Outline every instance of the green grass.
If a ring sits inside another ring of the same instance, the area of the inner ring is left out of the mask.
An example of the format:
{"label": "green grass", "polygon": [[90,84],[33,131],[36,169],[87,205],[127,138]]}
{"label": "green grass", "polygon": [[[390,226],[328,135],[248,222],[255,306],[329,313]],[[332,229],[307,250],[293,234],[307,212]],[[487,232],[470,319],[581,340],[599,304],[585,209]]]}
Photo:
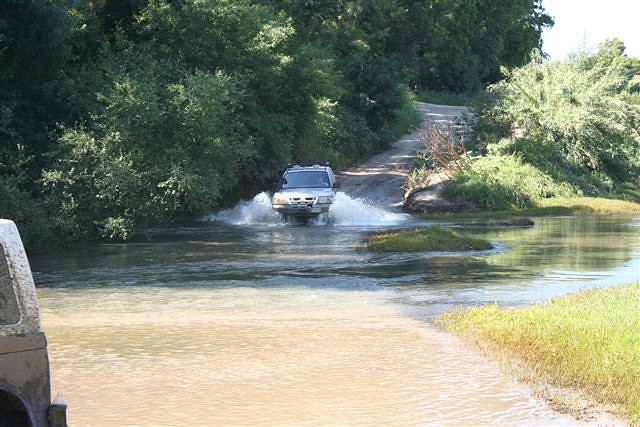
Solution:
{"label": "green grass", "polygon": [[571,213],[576,215],[585,214],[611,215],[622,214],[640,214],[640,204],[634,202],[622,200],[610,199],[599,197],[555,197],[557,198],[542,199],[536,200],[537,209],[542,212],[547,211],[551,212],[557,210],[568,209]]}
{"label": "green grass", "polygon": [[621,183],[617,184],[613,191],[617,197],[627,200],[631,200],[640,201],[640,186],[635,183],[630,183]]}
{"label": "green grass", "polygon": [[568,185],[555,182],[553,177],[530,164],[524,161],[521,157],[512,155],[489,155],[482,157],[476,157],[448,183],[443,188],[442,195],[449,200],[461,201],[479,209],[500,210],[518,208],[522,209],[533,206],[536,199],[563,196],[570,196],[574,194],[572,188]]}
{"label": "green grass", "polygon": [[484,250],[492,248],[491,244],[481,239],[465,237],[453,229],[437,226],[430,226],[428,227],[415,227],[383,232],[374,233],[368,236],[365,242],[367,250],[374,252],[390,252],[449,251]]}
{"label": "green grass", "polygon": [[528,218],[517,216],[512,216],[514,217],[502,218],[485,217],[471,218],[457,218],[450,221],[453,224],[462,226],[485,227],[530,227],[534,225],[534,222]]}
{"label": "green grass", "polygon": [[635,215],[640,214],[640,204],[628,201],[595,197],[556,197],[545,199],[535,199],[536,206],[531,208],[490,211],[472,211],[457,213],[426,213],[419,215],[422,219],[431,220],[435,219],[467,224],[468,221],[498,221],[528,217],[533,217],[567,215]]}
{"label": "green grass", "polygon": [[478,344],[492,354],[522,363],[533,371],[533,379],[544,379],[559,387],[579,388],[598,403],[615,405],[633,423],[640,423],[640,281],[631,284],[610,288],[591,290],[553,299],[546,303],[523,308],[501,308],[495,305],[472,308],[445,314],[436,319],[436,323],[466,340]]}

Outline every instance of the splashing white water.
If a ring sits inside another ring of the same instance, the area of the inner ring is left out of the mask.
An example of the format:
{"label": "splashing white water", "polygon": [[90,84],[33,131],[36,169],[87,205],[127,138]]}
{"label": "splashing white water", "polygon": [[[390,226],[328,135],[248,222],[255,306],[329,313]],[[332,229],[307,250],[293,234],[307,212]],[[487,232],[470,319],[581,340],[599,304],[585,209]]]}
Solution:
{"label": "splashing white water", "polygon": [[346,193],[338,192],[334,204],[329,211],[327,220],[335,225],[342,226],[378,226],[395,225],[405,221],[409,218],[408,214],[395,213],[387,211],[381,208],[373,206],[373,204],[363,199],[356,199],[349,197]]}
{"label": "splashing white water", "polygon": [[[335,202],[328,213],[313,220],[310,224],[321,225],[330,224],[336,226],[387,226],[399,224],[407,220],[410,215],[389,212],[381,208],[373,206],[370,202],[360,199],[354,199],[339,191],[336,195]],[[257,194],[252,200],[239,202],[234,208],[223,210],[216,214],[211,215],[207,219],[213,221],[236,225],[261,225],[286,224],[285,219],[271,209],[271,196],[265,192]]]}
{"label": "splashing white water", "polygon": [[261,192],[255,196],[252,200],[244,201],[239,202],[234,208],[222,210],[216,214],[211,215],[208,219],[212,221],[236,225],[278,224],[284,222],[280,215],[272,209],[271,202],[271,198],[269,194],[265,192]]}

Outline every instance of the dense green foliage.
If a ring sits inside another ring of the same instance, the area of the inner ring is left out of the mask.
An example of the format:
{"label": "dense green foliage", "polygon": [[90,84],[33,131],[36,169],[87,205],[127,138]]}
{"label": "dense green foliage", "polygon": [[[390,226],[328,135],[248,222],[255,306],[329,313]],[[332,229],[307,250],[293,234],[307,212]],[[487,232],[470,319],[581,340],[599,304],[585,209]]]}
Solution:
{"label": "dense green foliage", "polygon": [[488,0],[456,1],[446,0],[424,1],[399,0],[393,3],[401,6],[397,13],[388,13],[386,19],[391,22],[390,28],[391,38],[387,52],[400,56],[402,64],[418,86],[454,92],[479,90],[488,82],[496,82],[500,77],[500,66],[515,67],[525,64],[534,52],[540,53],[542,28],[552,25],[552,19],[542,11],[541,2],[534,0],[521,0],[503,1]]}
{"label": "dense green foliage", "polygon": [[365,244],[367,250],[374,252],[404,252],[433,251],[444,252],[478,250],[484,250],[491,249],[492,245],[488,242],[484,240],[463,235],[453,229],[434,225],[426,227],[415,227],[396,230],[372,233],[366,239]]}
{"label": "dense green foliage", "polygon": [[513,208],[524,208],[532,206],[534,201],[540,198],[559,196],[568,196],[572,194],[570,186],[556,183],[553,178],[513,155],[491,155],[475,159],[471,164],[468,170],[458,176],[443,189],[443,196],[450,198],[459,198],[478,208],[493,210],[501,210]]}
{"label": "dense green foliage", "polygon": [[640,58],[626,57],[622,43],[615,40],[603,44],[596,54],[581,53],[564,62],[532,63],[507,73],[507,79],[488,88],[493,100],[478,111],[477,138],[485,144],[480,157],[471,162],[469,168],[458,176],[446,191],[449,197],[464,199],[479,207],[500,209],[533,206],[536,199],[568,194],[609,195],[624,192],[633,195],[624,188],[637,188],[640,180]]}
{"label": "dense green foliage", "polygon": [[443,315],[436,320],[450,331],[487,347],[490,352],[502,354],[510,359],[522,360],[532,371],[531,379],[546,378],[557,385],[582,389],[599,402],[617,405],[633,424],[640,422],[640,331],[640,318],[637,313],[640,302],[640,281],[630,284],[613,288],[592,290],[553,299],[546,303],[518,309],[493,306],[478,307]]}
{"label": "dense green foliage", "polygon": [[[38,182],[42,169],[47,163],[46,154],[56,140],[51,134],[56,122],[62,119],[67,112],[59,96],[59,85],[54,81],[70,55],[69,34],[65,29],[69,23],[64,8],[51,2],[9,0],[0,2],[0,217],[15,219],[27,245],[38,246],[48,241],[53,230],[40,194],[41,188]],[[36,21],[39,25],[28,25]]]}
{"label": "dense green foliage", "polygon": [[536,0],[511,2],[439,0],[431,2],[412,0],[312,0],[96,0],[6,0],[0,6],[0,193],[12,195],[0,198],[0,216],[15,218],[32,246],[46,241],[103,238],[126,239],[148,226],[182,215],[198,214],[268,187],[279,169],[291,161],[331,161],[339,169],[379,151],[419,120],[407,91],[409,85],[454,91],[475,90],[497,78],[499,67],[523,64],[540,45],[540,30],[551,22]]}
{"label": "dense green foliage", "polygon": [[481,98],[484,93],[483,91],[453,92],[429,89],[422,89],[415,94],[418,101],[435,104],[457,106],[476,106],[481,100]]}

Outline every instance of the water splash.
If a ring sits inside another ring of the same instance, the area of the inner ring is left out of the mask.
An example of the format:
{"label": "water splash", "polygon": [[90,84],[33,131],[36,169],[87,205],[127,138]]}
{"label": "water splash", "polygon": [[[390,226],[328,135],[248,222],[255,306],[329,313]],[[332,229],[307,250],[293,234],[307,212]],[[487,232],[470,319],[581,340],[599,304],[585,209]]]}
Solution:
{"label": "water splash", "polygon": [[371,202],[361,199],[355,199],[342,192],[337,192],[334,204],[329,211],[327,220],[335,225],[342,226],[387,226],[396,225],[408,220],[411,215],[400,213],[394,213],[375,206]]}
{"label": "water splash", "polygon": [[234,208],[222,210],[216,214],[210,215],[206,220],[236,225],[263,225],[285,223],[279,214],[273,211],[271,204],[271,196],[265,192],[261,192],[255,196],[252,200],[244,201],[239,202]]}
{"label": "water splash", "polygon": [[[390,212],[375,206],[371,202],[361,199],[355,199],[342,192],[338,192],[334,203],[329,212],[309,222],[313,225],[358,226],[391,226],[399,224],[411,218],[408,214]],[[270,194],[263,192],[256,195],[253,199],[238,203],[234,208],[223,210],[206,218],[206,220],[236,225],[267,225],[286,224],[285,219],[277,213],[272,210]]]}

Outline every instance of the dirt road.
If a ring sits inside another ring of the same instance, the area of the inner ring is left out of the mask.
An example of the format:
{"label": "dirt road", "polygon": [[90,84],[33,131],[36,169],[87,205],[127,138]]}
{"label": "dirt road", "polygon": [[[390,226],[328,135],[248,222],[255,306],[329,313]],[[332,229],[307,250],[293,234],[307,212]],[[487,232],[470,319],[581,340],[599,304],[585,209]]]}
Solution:
{"label": "dirt road", "polygon": [[[381,207],[390,210],[400,210],[404,191],[402,187],[405,183],[414,163],[417,153],[423,146],[419,138],[419,129],[412,133],[404,136],[397,141],[387,150],[373,157],[358,167],[350,169],[341,173],[340,178],[343,191],[353,197],[366,199]],[[447,128],[455,123],[456,118],[460,117],[469,112],[469,108],[462,106],[448,106],[416,102],[416,107],[422,114],[422,125],[432,123],[443,128]]]}

